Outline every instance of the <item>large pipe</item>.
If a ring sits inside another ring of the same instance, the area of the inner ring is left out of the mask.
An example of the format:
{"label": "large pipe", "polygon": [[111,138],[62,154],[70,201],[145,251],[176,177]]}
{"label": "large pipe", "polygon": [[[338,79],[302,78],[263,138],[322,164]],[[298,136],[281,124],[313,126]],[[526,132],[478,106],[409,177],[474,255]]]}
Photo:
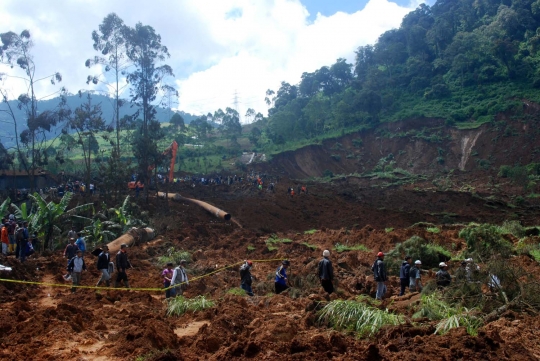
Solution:
{"label": "large pipe", "polygon": [[[178,194],[174,193],[169,193],[168,198],[179,202],[183,201],[187,202],[192,203],[201,207],[210,213],[214,215],[219,218],[229,221],[231,218],[230,214],[216,207],[205,202],[194,199],[188,198],[183,197]],[[165,198],[165,193],[161,192],[158,192],[158,197]]]}
{"label": "large pipe", "polygon": [[122,244],[126,244],[130,247],[136,244],[147,242],[151,240],[155,237],[155,233],[153,229],[149,228],[143,228],[139,229],[134,227],[129,230],[124,234],[118,238],[114,240],[108,244],[110,254],[117,252]]}

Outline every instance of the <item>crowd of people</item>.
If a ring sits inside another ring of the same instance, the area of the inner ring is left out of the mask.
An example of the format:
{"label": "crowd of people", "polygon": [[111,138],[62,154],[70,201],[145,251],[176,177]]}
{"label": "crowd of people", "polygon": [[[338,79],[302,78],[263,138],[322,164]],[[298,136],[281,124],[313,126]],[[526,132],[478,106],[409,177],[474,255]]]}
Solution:
{"label": "crowd of people", "polygon": [[17,221],[14,215],[12,213],[7,217],[2,219],[0,226],[0,237],[2,245],[2,254],[6,256],[9,255],[13,255],[22,262],[25,262],[26,258],[34,253],[40,247],[39,242],[35,234],[29,234],[28,227],[28,222],[24,221]]}

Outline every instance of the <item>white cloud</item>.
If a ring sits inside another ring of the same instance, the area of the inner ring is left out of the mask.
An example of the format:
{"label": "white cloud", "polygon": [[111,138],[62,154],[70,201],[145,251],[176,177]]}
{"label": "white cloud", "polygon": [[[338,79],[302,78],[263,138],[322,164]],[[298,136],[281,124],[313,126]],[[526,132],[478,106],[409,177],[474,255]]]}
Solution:
{"label": "white cloud", "polygon": [[[175,72],[180,95],[180,110],[201,114],[234,105],[234,92],[238,92],[239,110],[242,115],[249,106],[266,114],[266,106],[263,100],[267,88],[278,89],[281,80],[297,84],[303,71],[312,71],[324,65],[331,65],[339,56],[354,61],[354,51],[358,46],[374,42],[383,31],[399,26],[402,17],[416,6],[402,7],[386,0],[371,0],[364,9],[353,14],[337,13],[328,17],[318,14],[314,23],[308,23],[309,14],[299,0],[218,0],[214,1],[168,0],[141,1],[127,0],[56,0],[53,5],[49,1],[33,0],[22,2],[15,0],[1,0],[0,5],[0,32],[30,30],[35,43],[33,52],[39,75],[47,75],[59,71],[63,76],[62,85],[72,92],[93,87],[85,84],[87,75],[96,73],[98,69],[87,69],[84,65],[85,60],[98,54],[92,48],[91,32],[96,29],[107,14],[115,12],[131,27],[139,21],[152,26],[162,37],[162,43],[168,47],[171,57],[167,62]],[[2,84],[16,96],[24,89],[24,84],[11,79]],[[44,80],[37,88],[39,98],[52,93],[58,88]],[[14,74],[14,70],[2,66],[0,71]]]}

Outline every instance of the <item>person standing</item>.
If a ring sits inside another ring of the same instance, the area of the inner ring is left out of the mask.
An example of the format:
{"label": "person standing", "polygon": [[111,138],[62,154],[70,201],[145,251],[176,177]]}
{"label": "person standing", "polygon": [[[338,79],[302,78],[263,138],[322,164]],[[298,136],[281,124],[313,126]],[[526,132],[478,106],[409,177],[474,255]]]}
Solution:
{"label": "person standing", "polygon": [[79,233],[78,231],[77,236],[78,237],[75,243],[80,251],[82,251],[83,258],[86,250],[86,242],[80,231]]}
{"label": "person standing", "polygon": [[251,272],[250,272],[253,264],[252,261],[248,260],[240,267],[241,286],[242,290],[243,288],[249,296],[254,296],[252,289],[252,279]]}
{"label": "person standing", "polygon": [[164,288],[166,289],[165,294],[165,298],[167,299],[171,297],[175,294],[174,290],[175,289],[171,287],[171,282],[174,274],[173,267],[174,267],[173,263],[167,263],[166,267],[163,271],[162,273]]}
{"label": "person standing", "polygon": [[451,282],[451,277],[448,271],[447,270],[447,264],[443,262],[442,261],[439,265],[439,270],[436,274],[436,278],[437,286],[441,288],[443,288],[449,286]]}
{"label": "person standing", "polygon": [[[71,273],[72,279],[72,286],[79,286],[80,284],[82,271],[87,269],[84,260],[82,256],[82,251],[78,250],[77,249],[76,256],[72,258],[68,264],[67,270]],[[71,293],[76,293],[76,287],[72,287]]]}
{"label": "person standing", "polygon": [[387,276],[384,261],[384,253],[380,251],[377,255],[377,259],[373,265],[372,270],[374,273],[374,278],[377,283],[376,300],[382,300],[385,294],[387,289],[385,283],[388,279]]}
{"label": "person standing", "polygon": [[8,255],[9,241],[8,231],[9,223],[4,220],[3,225],[0,236],[2,245],[2,254],[4,255]]}
{"label": "person standing", "polygon": [[288,289],[288,280],[286,272],[287,269],[290,265],[290,261],[286,260],[282,260],[282,264],[277,270],[275,276],[275,293],[278,294]]}
{"label": "person standing", "polygon": [[329,294],[334,292],[333,282],[334,276],[332,263],[329,258],[330,256],[330,250],[323,250],[323,258],[319,261],[318,266],[318,275],[322,286],[325,291]]}
{"label": "person standing", "polygon": [[[8,246],[9,253],[13,253],[16,252],[16,240],[15,235],[16,225],[15,218],[13,214],[10,214],[9,217],[8,225],[8,229],[9,247]],[[15,257],[18,257],[17,253]]]}
{"label": "person standing", "polygon": [[77,239],[77,233],[75,229],[75,227],[73,224],[70,231],[69,231],[67,236],[69,240],[70,239],[73,238],[73,239]]}
{"label": "person standing", "polygon": [[115,288],[118,288],[121,281],[123,281],[125,287],[130,288],[127,274],[126,270],[132,267],[128,259],[127,250],[128,247],[127,244],[122,244],[120,251],[117,253],[116,257],[117,277],[115,281]]}
{"label": "person standing", "polygon": [[420,260],[416,260],[415,262],[415,266],[411,268],[410,273],[410,291],[413,292],[417,292],[415,291],[421,292],[423,287],[422,288],[421,277],[421,266],[422,264]]}
{"label": "person standing", "polygon": [[176,286],[172,290],[171,296],[182,295],[185,289],[188,287],[189,283],[188,277],[185,268],[187,261],[185,260],[180,260],[179,264],[174,270],[171,280],[171,286]]}
{"label": "person standing", "polygon": [[400,270],[400,291],[399,296],[403,296],[407,287],[409,286],[410,272],[410,271],[412,260],[411,256],[407,255],[402,263]]}
{"label": "person standing", "polygon": [[[76,252],[78,251],[78,247],[75,244],[75,239],[70,237],[69,242],[64,251],[64,256],[68,261],[68,266],[71,259],[76,256]],[[63,277],[67,280],[69,280],[71,276],[71,275],[70,271]]]}
{"label": "person standing", "polygon": [[109,265],[110,259],[109,250],[107,245],[104,245],[101,252],[98,257],[97,264],[97,269],[101,272],[101,276],[96,285],[96,287],[100,285],[102,282],[106,282],[105,283],[108,288],[110,285],[110,280],[111,276],[109,272]]}

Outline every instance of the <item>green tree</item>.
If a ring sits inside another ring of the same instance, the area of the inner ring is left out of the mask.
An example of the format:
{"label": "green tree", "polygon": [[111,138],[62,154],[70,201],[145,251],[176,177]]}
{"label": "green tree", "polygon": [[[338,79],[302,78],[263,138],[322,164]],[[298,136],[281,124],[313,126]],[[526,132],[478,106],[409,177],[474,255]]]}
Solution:
{"label": "green tree", "polygon": [[[153,162],[157,152],[157,136],[160,131],[160,125],[155,120],[156,112],[154,102],[158,93],[163,87],[162,82],[165,77],[174,76],[171,67],[167,65],[156,66],[169,56],[168,48],[161,44],[161,36],[150,26],[137,23],[135,27],[126,29],[127,56],[133,64],[135,68],[127,77],[130,86],[131,102],[137,109],[134,117],[141,116],[142,121],[138,136],[133,145],[133,149],[139,164],[139,173],[145,181],[149,179],[149,167]],[[148,198],[148,187],[145,187],[146,200]]]}
{"label": "green tree", "polygon": [[[68,127],[73,130],[76,138],[76,142],[82,149],[85,172],[85,181],[87,185],[91,183],[92,161],[98,153],[99,145],[96,138],[99,132],[105,130],[105,123],[102,117],[101,105],[93,105],[90,93],[87,93],[87,101],[77,108],[75,110],[69,120]],[[79,96],[83,96],[81,92]]]}
{"label": "green tree", "polygon": [[[19,161],[23,168],[29,176],[31,192],[35,189],[34,180],[37,167],[46,165],[48,159],[47,150],[54,142],[46,143],[47,138],[46,134],[64,118],[63,107],[63,97],[58,109],[54,111],[46,111],[39,113],[38,108],[38,101],[35,90],[37,82],[48,80],[53,84],[62,80],[61,74],[55,73],[45,76],[37,75],[35,62],[31,53],[33,42],[29,31],[25,30],[18,34],[13,32],[1,33],[0,38],[2,45],[0,49],[0,59],[12,67],[22,70],[22,75],[4,75],[4,77],[18,78],[24,81],[27,87],[27,92],[18,96],[18,108],[23,110],[26,118],[26,128],[19,135],[18,128],[19,120],[8,102],[7,90],[1,89],[0,94],[6,106],[5,112],[13,122],[15,131],[16,149]],[[63,92],[62,88],[57,93]]]}
{"label": "green tree", "polygon": [[[94,84],[102,83],[106,85],[109,91],[114,92],[114,116],[112,121],[116,129],[116,153],[119,158],[121,156],[120,139],[120,133],[122,128],[122,124],[120,120],[120,109],[124,104],[124,100],[120,99],[120,95],[126,85],[120,85],[121,78],[128,75],[128,69],[131,64],[130,60],[126,55],[126,43],[127,27],[118,15],[110,12],[99,26],[99,31],[93,30],[92,37],[94,50],[98,51],[103,56],[96,56],[92,59],[87,59],[85,65],[89,68],[96,65],[103,65],[106,73],[87,77],[87,85],[91,82]],[[103,80],[103,75],[112,71],[113,81]]]}

